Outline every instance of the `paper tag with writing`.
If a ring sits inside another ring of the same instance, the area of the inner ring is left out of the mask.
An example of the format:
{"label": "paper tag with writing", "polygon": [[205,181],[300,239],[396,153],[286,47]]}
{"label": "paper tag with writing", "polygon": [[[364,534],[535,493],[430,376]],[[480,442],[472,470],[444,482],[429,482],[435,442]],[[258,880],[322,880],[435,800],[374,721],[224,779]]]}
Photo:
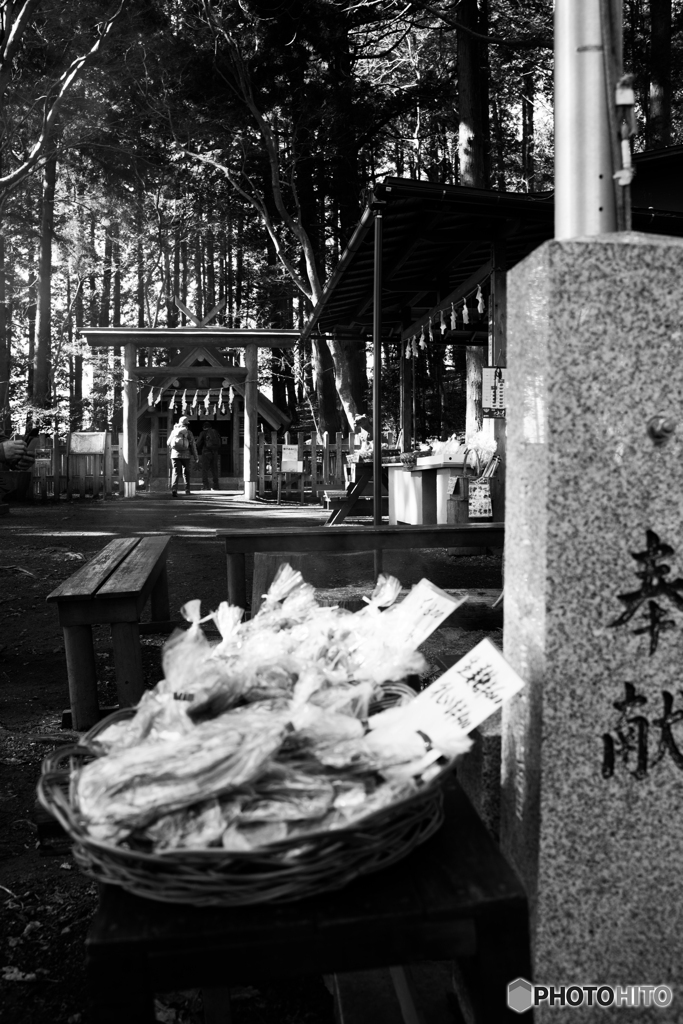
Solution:
{"label": "paper tag with writing", "polygon": [[445,619],[467,600],[467,596],[455,598],[437,587],[424,577],[411,590],[402,602],[378,617],[376,628],[385,639],[391,639],[398,645],[417,649]]}
{"label": "paper tag with writing", "polygon": [[373,749],[401,749],[401,743],[407,750],[417,735],[424,741],[424,756],[433,751],[436,757],[440,752],[454,757],[463,751],[463,742],[471,731],[491,715],[523,687],[524,682],[508,664],[494,645],[486,638],[455,665],[408,704],[390,708],[370,717],[368,723],[372,738],[370,742]]}
{"label": "paper tag with writing", "polygon": [[423,691],[409,706],[416,714],[422,705],[436,706],[463,732],[468,733],[495,712],[511,697],[522,689],[524,682],[516,673],[491,641],[484,639],[443,675]]}

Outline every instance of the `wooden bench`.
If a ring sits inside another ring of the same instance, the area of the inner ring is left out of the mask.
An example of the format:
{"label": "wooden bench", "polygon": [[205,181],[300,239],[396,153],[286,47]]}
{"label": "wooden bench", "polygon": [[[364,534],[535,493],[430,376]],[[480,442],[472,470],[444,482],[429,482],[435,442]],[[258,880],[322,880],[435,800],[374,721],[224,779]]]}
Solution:
{"label": "wooden bench", "polygon": [[280,554],[322,552],[334,554],[375,551],[375,576],[381,572],[383,550],[406,550],[414,548],[480,546],[502,547],[504,540],[504,524],[487,522],[457,525],[389,526],[339,526],[305,527],[217,530],[216,535],[224,540],[227,560],[228,601],[243,608],[248,608],[246,585],[246,555],[267,552]]}
{"label": "wooden bench", "polygon": [[121,706],[133,706],[142,696],[144,684],[139,636],[141,611],[151,597],[151,618],[161,631],[169,629],[170,620],[166,559],[170,536],[151,536],[140,538],[118,538],[112,541],[97,555],[48,595],[47,601],[56,603],[64,638],[73,729],[82,730],[89,728],[99,720],[96,665],[92,633],[92,624],[110,624],[119,701]]}
{"label": "wooden bench", "polygon": [[518,977],[531,978],[527,899],[522,886],[455,780],[447,791],[445,824],[433,837],[391,868],[355,880],[341,890],[289,903],[256,905],[233,909],[209,908],[162,903],[133,896],[117,887],[101,885],[99,907],[86,939],[86,966],[93,1003],[93,1024],[149,1024],[154,1021],[154,992],[204,988],[206,1024],[229,1021],[227,988],[307,975],[327,975],[428,961],[457,961],[459,995],[467,996],[468,1009],[475,1024],[502,1024],[519,1019],[506,1005],[507,985]]}

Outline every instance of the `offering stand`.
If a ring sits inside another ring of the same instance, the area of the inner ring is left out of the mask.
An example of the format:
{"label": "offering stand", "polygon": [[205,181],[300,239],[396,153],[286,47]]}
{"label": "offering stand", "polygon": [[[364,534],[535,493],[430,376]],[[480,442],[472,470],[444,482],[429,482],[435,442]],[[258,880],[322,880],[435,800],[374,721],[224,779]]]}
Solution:
{"label": "offering stand", "polygon": [[[93,1024],[150,1024],[154,1019],[153,998],[156,991],[198,987],[209,990],[215,1004],[217,989],[310,974],[329,974],[431,960],[457,960],[458,973],[464,978],[476,1021],[502,1021],[519,1019],[506,1006],[507,985],[512,978],[530,976],[527,901],[521,884],[456,782],[451,782],[446,795],[446,822],[439,831],[402,861],[385,870],[353,881],[342,890],[284,904],[265,903],[236,909],[204,908],[145,900],[108,884],[101,888],[99,907],[86,940],[86,964],[93,1002]],[[206,1016],[211,1023],[228,1019]]]}
{"label": "offering stand", "polygon": [[394,463],[387,466],[389,481],[389,525],[400,525],[447,524],[448,520],[449,481],[455,477],[463,475],[463,458],[455,453],[449,457],[433,456],[418,458],[415,466],[407,466],[401,463]]}

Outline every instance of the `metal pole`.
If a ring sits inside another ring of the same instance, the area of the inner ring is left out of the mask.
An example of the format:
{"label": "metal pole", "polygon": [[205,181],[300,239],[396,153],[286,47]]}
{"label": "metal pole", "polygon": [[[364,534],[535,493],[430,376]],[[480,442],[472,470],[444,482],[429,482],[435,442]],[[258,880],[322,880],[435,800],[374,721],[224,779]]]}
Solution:
{"label": "metal pole", "polygon": [[381,366],[382,300],[382,206],[375,208],[374,253],[373,325],[373,521],[375,525],[382,525],[382,472],[380,386]]}
{"label": "metal pole", "polygon": [[247,373],[244,392],[244,463],[243,467],[244,481],[244,494],[247,499],[252,500],[256,497],[257,467],[257,424],[258,414],[257,410],[258,396],[258,347],[254,344],[246,344],[245,349],[245,362]]}
{"label": "metal pole", "polygon": [[600,0],[555,0],[554,32],[555,38],[555,238],[591,236],[613,231],[617,229],[605,69],[605,43],[601,27]]}
{"label": "metal pole", "polygon": [[124,369],[122,394],[123,404],[123,444],[120,448],[119,470],[120,488],[120,494],[124,497],[135,497],[138,468],[137,463],[137,390],[135,370],[136,366],[136,346],[132,343],[125,343],[124,348]]}

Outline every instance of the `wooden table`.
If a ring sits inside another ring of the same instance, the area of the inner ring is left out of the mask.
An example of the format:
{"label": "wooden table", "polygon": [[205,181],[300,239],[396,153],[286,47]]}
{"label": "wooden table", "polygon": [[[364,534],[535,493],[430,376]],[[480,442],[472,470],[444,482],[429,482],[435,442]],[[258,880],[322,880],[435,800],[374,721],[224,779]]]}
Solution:
{"label": "wooden table", "polygon": [[56,603],[64,637],[73,729],[86,730],[99,720],[96,666],[92,633],[92,624],[110,623],[119,701],[121,706],[132,706],[141,698],[144,688],[139,631],[140,615],[147,601],[151,599],[152,620],[162,629],[166,629],[170,620],[166,558],[170,536],[115,538],[97,555],[48,595],[47,601]]}
{"label": "wooden table", "polygon": [[414,548],[483,546],[502,547],[504,540],[504,524],[487,522],[458,525],[400,526],[375,526],[363,527],[349,526],[216,530],[216,536],[224,539],[227,561],[228,601],[243,608],[248,608],[246,585],[246,555],[265,552],[290,553],[324,552],[338,554],[353,552],[375,551],[375,575],[381,572],[382,551],[387,550],[406,550]]}
{"label": "wooden table", "polygon": [[159,903],[138,898],[112,886],[102,886],[99,907],[86,940],[86,967],[94,1003],[93,1024],[152,1024],[154,991],[208,988],[216,1004],[216,989],[311,974],[331,974],[432,960],[457,960],[481,1024],[497,1024],[518,1019],[506,1006],[507,983],[520,976],[531,979],[527,901],[522,887],[455,780],[447,790],[445,826],[401,862],[381,872],[358,879],[339,891],[287,904],[267,904],[231,910]]}

